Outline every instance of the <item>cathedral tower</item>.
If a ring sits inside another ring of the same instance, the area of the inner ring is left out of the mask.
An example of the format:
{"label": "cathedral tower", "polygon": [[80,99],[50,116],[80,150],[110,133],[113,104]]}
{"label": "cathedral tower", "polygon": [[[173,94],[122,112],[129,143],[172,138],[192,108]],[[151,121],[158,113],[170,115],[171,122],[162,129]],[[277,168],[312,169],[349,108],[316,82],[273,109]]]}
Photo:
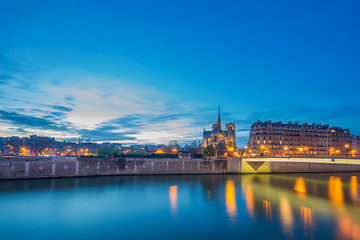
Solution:
{"label": "cathedral tower", "polygon": [[223,157],[234,152],[236,152],[236,141],[235,124],[233,123],[227,123],[225,128],[223,131],[221,128],[221,117],[220,106],[219,104],[218,118],[218,122],[214,124],[213,123],[212,130],[207,132],[204,128],[203,133],[203,142],[202,147],[206,147],[210,145],[212,145],[218,149],[218,157]]}
{"label": "cathedral tower", "polygon": [[220,106],[219,104],[219,108],[218,119],[218,128],[220,132],[221,130],[221,121],[220,110]]}

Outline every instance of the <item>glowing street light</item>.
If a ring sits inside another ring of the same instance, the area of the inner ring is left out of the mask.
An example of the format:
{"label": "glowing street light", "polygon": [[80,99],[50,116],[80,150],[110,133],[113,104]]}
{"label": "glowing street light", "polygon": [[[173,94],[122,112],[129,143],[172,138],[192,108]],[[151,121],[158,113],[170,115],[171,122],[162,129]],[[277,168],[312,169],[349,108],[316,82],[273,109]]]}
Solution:
{"label": "glowing street light", "polygon": [[348,152],[349,144],[345,144],[346,152],[346,157],[348,157]]}
{"label": "glowing street light", "polygon": [[26,154],[27,149],[23,147],[22,149],[21,147],[22,155],[23,156],[27,155]]}

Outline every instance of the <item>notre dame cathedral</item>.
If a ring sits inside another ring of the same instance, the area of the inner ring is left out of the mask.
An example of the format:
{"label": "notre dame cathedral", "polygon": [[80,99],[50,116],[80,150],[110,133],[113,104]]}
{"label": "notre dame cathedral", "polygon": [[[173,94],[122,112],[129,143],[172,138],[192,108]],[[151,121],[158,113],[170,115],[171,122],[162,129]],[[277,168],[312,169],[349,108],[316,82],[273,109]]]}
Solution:
{"label": "notre dame cathedral", "polygon": [[218,156],[224,156],[227,150],[236,151],[236,141],[235,124],[233,123],[228,123],[227,122],[225,130],[221,130],[221,125],[220,106],[219,105],[218,123],[213,124],[212,129],[212,131],[206,131],[204,127],[203,134],[203,143],[202,147],[204,148],[210,145],[213,145],[218,151]]}

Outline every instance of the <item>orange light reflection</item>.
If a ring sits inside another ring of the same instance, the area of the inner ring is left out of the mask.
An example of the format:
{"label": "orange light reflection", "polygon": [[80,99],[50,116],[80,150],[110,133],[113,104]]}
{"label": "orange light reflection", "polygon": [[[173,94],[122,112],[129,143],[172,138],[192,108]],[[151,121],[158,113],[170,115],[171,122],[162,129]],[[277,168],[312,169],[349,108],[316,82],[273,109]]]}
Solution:
{"label": "orange light reflection", "polygon": [[271,222],[272,220],[272,215],[271,202],[266,200],[263,200],[263,212],[265,212],[266,220]]}
{"label": "orange light reflection", "polygon": [[352,176],[350,179],[350,194],[352,202],[355,203],[357,201],[358,195],[358,183],[357,176]]}
{"label": "orange light reflection", "polygon": [[225,195],[226,205],[227,212],[230,218],[235,218],[237,213],[236,214],[237,209],[236,200],[236,193],[235,186],[233,180],[228,180],[226,183],[225,191]]}
{"label": "orange light reflection", "polygon": [[174,185],[175,186],[170,186],[169,189],[169,194],[170,202],[172,213],[175,213],[177,210],[177,204],[178,190],[178,186]]}
{"label": "orange light reflection", "polygon": [[339,217],[337,221],[338,228],[337,229],[337,239],[360,239],[360,226],[357,224],[355,222],[352,218],[345,216],[341,216],[343,217]]}
{"label": "orange light reflection", "polygon": [[255,204],[254,200],[253,191],[251,185],[248,185],[246,189],[246,201],[247,209],[249,213],[250,217],[254,219],[255,215]]}
{"label": "orange light reflection", "polygon": [[329,198],[332,203],[336,205],[343,205],[344,203],[344,197],[342,183],[341,179],[338,177],[331,176],[329,179],[328,192]]}
{"label": "orange light reflection", "polygon": [[290,203],[286,195],[282,195],[280,198],[279,207],[282,224],[284,231],[288,233],[292,233],[294,221],[293,213],[291,207]]}
{"label": "orange light reflection", "polygon": [[300,213],[300,218],[304,226],[304,233],[305,237],[313,237],[314,231],[314,225],[315,215],[314,211],[310,208],[301,206]]}
{"label": "orange light reflection", "polygon": [[306,196],[307,191],[306,188],[305,180],[301,177],[297,179],[294,186],[294,189],[297,193],[300,198],[305,198]]}

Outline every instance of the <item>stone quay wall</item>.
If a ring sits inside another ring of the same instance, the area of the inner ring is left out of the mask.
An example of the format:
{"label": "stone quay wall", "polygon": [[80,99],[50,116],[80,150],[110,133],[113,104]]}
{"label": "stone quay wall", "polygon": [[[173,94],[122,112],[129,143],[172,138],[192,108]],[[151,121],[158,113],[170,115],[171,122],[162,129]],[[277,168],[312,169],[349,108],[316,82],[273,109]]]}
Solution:
{"label": "stone quay wall", "polygon": [[0,179],[50,178],[61,177],[92,176],[119,175],[139,175],[162,174],[219,174],[232,173],[236,174],[255,173],[280,173],[343,172],[351,172],[360,171],[360,159],[344,159],[318,158],[260,158],[256,158],[244,159],[236,158],[225,160],[204,161],[203,159],[181,159],[167,158],[161,159],[139,158],[130,158],[125,161],[117,158],[92,158],[64,157],[0,157]]}
{"label": "stone quay wall", "polygon": [[227,172],[227,162],[218,160],[207,162],[202,159],[175,159],[171,158],[167,159],[128,159],[125,161],[114,158],[91,158],[83,159],[75,157],[55,157],[41,158],[24,157],[20,158],[0,158],[0,179],[13,179],[36,178],[72,177],[78,176],[117,175],[173,174],[218,174]]}

